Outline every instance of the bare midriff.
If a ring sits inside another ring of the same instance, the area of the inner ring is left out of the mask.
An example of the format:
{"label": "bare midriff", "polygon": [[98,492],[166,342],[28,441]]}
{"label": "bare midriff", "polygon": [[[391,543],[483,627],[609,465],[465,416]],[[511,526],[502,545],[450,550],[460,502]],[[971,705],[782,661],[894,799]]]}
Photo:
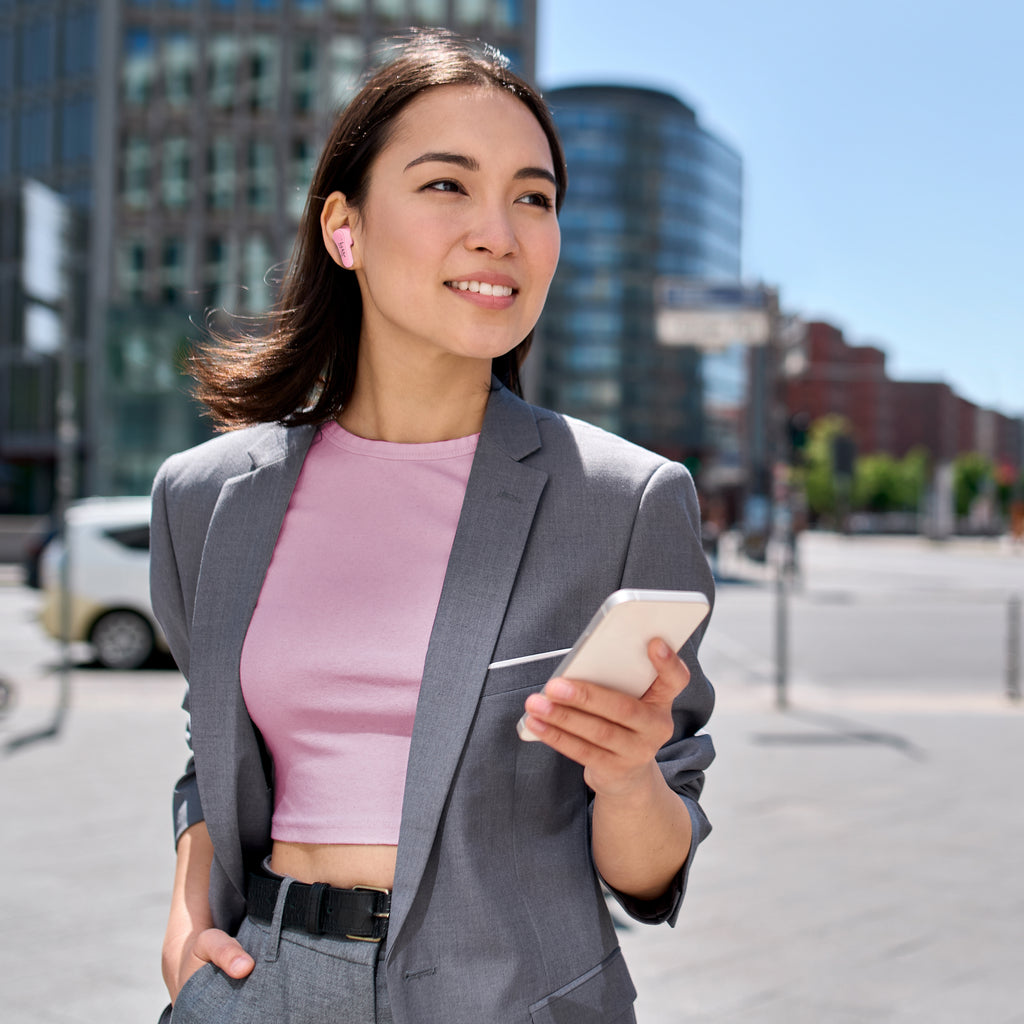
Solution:
{"label": "bare midriff", "polygon": [[274,840],[270,866],[276,873],[290,876],[304,883],[323,882],[339,888],[353,888],[360,886],[393,890],[396,864],[397,847],[392,845],[309,844]]}

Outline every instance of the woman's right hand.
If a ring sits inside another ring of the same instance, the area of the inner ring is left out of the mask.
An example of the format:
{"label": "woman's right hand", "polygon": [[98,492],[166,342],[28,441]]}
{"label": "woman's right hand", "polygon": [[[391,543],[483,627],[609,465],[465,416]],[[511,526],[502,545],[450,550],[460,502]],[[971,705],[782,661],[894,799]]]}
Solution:
{"label": "woman's right hand", "polygon": [[189,978],[207,963],[212,963],[231,978],[241,979],[249,975],[255,966],[254,961],[237,939],[217,928],[206,928],[179,945],[168,938],[164,945],[163,968],[164,978],[172,1003]]}
{"label": "woman's right hand", "polygon": [[213,857],[213,846],[205,823],[200,821],[185,831],[178,840],[176,871],[168,923],[162,950],[162,973],[172,1004],[188,979],[206,963],[212,963],[230,977],[237,979],[245,978],[253,970],[254,960],[236,939],[224,931],[214,927],[209,902],[210,869]]}

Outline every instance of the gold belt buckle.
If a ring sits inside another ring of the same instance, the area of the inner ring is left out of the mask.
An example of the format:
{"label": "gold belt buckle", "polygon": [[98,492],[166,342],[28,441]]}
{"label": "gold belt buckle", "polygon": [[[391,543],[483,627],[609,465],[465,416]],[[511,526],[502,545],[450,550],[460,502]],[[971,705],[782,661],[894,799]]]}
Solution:
{"label": "gold belt buckle", "polygon": [[[388,888],[368,885],[354,885],[352,891],[364,891],[375,892],[387,895],[391,894],[392,890]],[[350,940],[372,943],[380,943],[383,937],[371,937],[346,934],[346,938]],[[389,919],[390,915],[389,910],[382,913],[376,913],[372,916],[382,919]]]}

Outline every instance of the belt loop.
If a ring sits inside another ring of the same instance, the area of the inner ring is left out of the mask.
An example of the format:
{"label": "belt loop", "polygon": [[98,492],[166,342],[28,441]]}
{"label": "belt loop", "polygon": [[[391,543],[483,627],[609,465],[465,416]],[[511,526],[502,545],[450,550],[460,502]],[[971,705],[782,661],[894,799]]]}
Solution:
{"label": "belt loop", "polygon": [[306,933],[317,936],[323,934],[322,914],[323,898],[330,887],[327,883],[317,882],[310,885],[304,925]]}
{"label": "belt loop", "polygon": [[278,958],[281,933],[285,906],[289,888],[294,880],[291,876],[284,876],[281,880],[267,942],[263,957],[265,962],[276,962]]}

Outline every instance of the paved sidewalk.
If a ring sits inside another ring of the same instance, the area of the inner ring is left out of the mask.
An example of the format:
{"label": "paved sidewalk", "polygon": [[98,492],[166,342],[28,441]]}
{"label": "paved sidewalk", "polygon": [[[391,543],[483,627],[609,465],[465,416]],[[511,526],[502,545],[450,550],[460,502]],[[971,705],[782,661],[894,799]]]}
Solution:
{"label": "paved sidewalk", "polygon": [[792,712],[774,712],[770,693],[747,694],[720,683],[720,704],[712,728],[720,758],[708,776],[704,802],[716,828],[698,855],[685,908],[674,934],[631,927],[622,942],[639,987],[638,1018],[641,1024],[847,1024],[874,1022],[929,1024],[1007,1024],[1024,1022],[1024,987],[1020,968],[1024,939],[1024,713],[997,699],[966,702],[859,698],[839,705],[809,690],[794,690]]}
{"label": "paved sidewalk", "polygon": [[[1024,713],[996,699],[966,701],[857,697],[844,701],[808,688],[793,690],[793,712],[775,712],[768,690],[719,679],[720,701],[713,728],[719,755],[704,796],[716,829],[700,853],[678,929],[625,927],[620,934],[639,989],[639,1024],[915,1022],[974,1024],[1024,1023],[1024,987],[1019,966],[1024,943],[1024,824]],[[61,735],[0,758],[0,815],[5,824],[0,863],[6,886],[0,901],[0,1020],[8,1024],[101,1024],[154,1021],[163,1002],[158,955],[172,866],[167,795],[183,757],[180,685],[173,671],[118,676],[85,670],[75,673],[74,702]],[[0,725],[0,741],[45,723],[57,694],[52,680],[39,680]]]}

